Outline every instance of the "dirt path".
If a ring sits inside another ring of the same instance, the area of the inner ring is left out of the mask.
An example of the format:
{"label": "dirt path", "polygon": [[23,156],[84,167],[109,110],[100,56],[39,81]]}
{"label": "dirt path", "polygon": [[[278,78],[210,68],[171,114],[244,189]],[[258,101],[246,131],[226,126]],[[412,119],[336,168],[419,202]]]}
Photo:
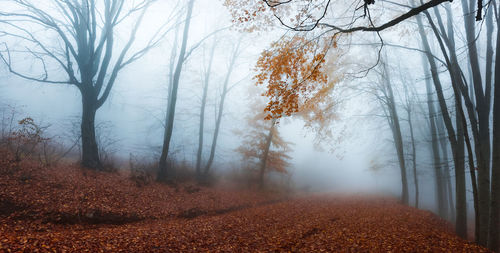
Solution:
{"label": "dirt path", "polygon": [[0,226],[0,249],[16,251],[26,248],[37,248],[45,251],[104,252],[122,251],[127,252],[231,252],[375,252],[486,252],[488,251],[455,236],[448,224],[431,213],[403,206],[390,199],[327,197],[302,198],[239,208],[222,212],[203,212],[203,208],[197,209],[196,215],[172,218],[148,220],[121,225],[56,225],[48,229],[28,228],[24,229]]}

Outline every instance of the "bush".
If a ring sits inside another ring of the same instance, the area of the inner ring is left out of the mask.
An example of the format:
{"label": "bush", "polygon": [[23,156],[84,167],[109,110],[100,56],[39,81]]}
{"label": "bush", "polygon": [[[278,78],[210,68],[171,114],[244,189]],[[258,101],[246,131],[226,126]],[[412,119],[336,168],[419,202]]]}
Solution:
{"label": "bush", "polygon": [[130,155],[129,161],[130,175],[130,179],[139,187],[147,186],[153,182],[155,177],[156,171],[156,164],[150,160],[144,159],[139,159],[131,154]]}
{"label": "bush", "polygon": [[9,137],[7,137],[7,145],[10,150],[14,153],[16,160],[20,161],[25,157],[31,157],[35,152],[41,143],[49,141],[51,139],[42,137],[44,129],[34,122],[32,118],[28,117],[23,119],[18,122],[18,129],[11,133]]}

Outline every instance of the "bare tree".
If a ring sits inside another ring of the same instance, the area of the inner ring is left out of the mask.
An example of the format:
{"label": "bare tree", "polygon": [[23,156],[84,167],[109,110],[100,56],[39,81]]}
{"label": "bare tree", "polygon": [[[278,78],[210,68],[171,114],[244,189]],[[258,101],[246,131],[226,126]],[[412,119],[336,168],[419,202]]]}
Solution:
{"label": "bare tree", "polygon": [[234,48],[231,56],[227,72],[225,77],[222,91],[217,113],[216,124],[212,140],[209,158],[204,170],[204,175],[208,174],[214,160],[217,143],[222,121],[226,97],[229,92],[234,86],[229,86],[230,78],[235,66],[237,58],[238,58],[240,53],[241,38]]}
{"label": "bare tree", "polygon": [[[162,149],[159,161],[159,170],[157,176],[157,181],[165,181],[168,176],[169,169],[167,164],[168,158],[174,126],[175,115],[176,111],[178,92],[179,85],[181,81],[182,72],[186,62],[195,50],[201,46],[205,40],[223,30],[227,29],[227,27],[221,28],[211,32],[193,45],[188,49],[187,47],[192,16],[195,0],[190,0],[187,4],[186,14],[180,46],[178,54],[176,45],[172,50],[171,56],[175,58],[173,60],[171,57],[168,95],[168,101],[166,113]],[[177,37],[174,44],[177,45]]]}
{"label": "bare tree", "polygon": [[[468,140],[468,136],[465,119],[459,111],[462,111],[457,109],[457,130],[455,131],[450,114],[448,110],[448,106],[444,97],[442,84],[439,75],[436,59],[432,54],[429,41],[424,29],[424,28],[421,16],[416,16],[417,23],[425,58],[423,61],[425,70],[430,69],[431,76],[436,93],[441,114],[447,133],[448,138],[452,151],[456,172],[456,193],[457,197],[456,214],[456,231],[459,236],[466,238],[467,234],[466,202],[465,193],[464,161],[464,156],[463,141]],[[460,96],[456,96],[457,92],[456,86],[454,90],[456,106],[461,108],[461,101]],[[473,190],[474,196],[476,196],[477,193],[475,185],[475,180],[473,180]],[[469,166],[474,169],[472,157],[469,161]],[[470,142],[467,146],[470,155],[471,150]],[[474,197],[475,202],[475,209],[477,209],[477,198]],[[472,177],[476,176],[475,175],[472,169],[471,176]],[[456,82],[452,82],[452,88],[456,85]],[[428,61],[428,65],[424,64]]]}
{"label": "bare tree", "polygon": [[[169,22],[165,22],[157,31],[153,33],[149,41],[140,49],[132,51],[136,36],[146,13],[155,0],[145,0],[132,3],[124,0],[51,0],[43,2],[28,0],[4,0],[1,5],[10,6],[12,11],[0,11],[1,34],[11,39],[3,43],[3,48],[0,57],[14,75],[28,80],[51,84],[67,84],[75,86],[79,89],[82,99],[81,135],[82,139],[82,165],[89,168],[102,169],[96,138],[95,119],[97,110],[103,105],[109,96],[119,74],[123,68],[144,56],[150,49],[156,46],[169,31]],[[26,54],[40,65],[42,74],[28,74],[16,67],[14,54]],[[115,39],[119,28],[132,24],[128,38],[119,50]],[[57,71],[62,71],[65,77],[56,80],[57,72],[52,73],[49,64],[53,64],[57,67]],[[23,41],[21,46],[13,41]],[[57,42],[53,42],[52,38],[57,38]]]}
{"label": "bare tree", "polygon": [[210,54],[208,62],[208,66],[204,72],[203,81],[203,88],[202,99],[200,109],[200,114],[199,135],[196,166],[196,173],[199,180],[201,177],[201,172],[202,154],[203,148],[204,132],[205,110],[206,106],[209,87],[210,79],[214,57],[216,47],[218,43],[216,38],[215,38],[209,53]]}
{"label": "bare tree", "polygon": [[158,180],[162,181],[166,180],[167,174],[167,159],[168,153],[170,146],[170,141],[172,136],[174,121],[178,90],[181,75],[183,66],[186,59],[186,51],[190,25],[191,21],[192,13],[195,0],[190,0],[187,7],[186,20],[185,19],[183,34],[180,51],[174,73],[172,79],[166,116],[166,123],[165,127],[163,144],[159,164]]}
{"label": "bare tree", "polygon": [[379,75],[380,80],[377,88],[378,92],[374,92],[384,112],[387,122],[390,127],[394,142],[394,146],[396,150],[400,168],[402,193],[402,203],[408,204],[409,200],[407,170],[404,155],[404,148],[399,115],[398,113],[392,84],[386,63],[381,60],[381,68]]}
{"label": "bare tree", "polygon": [[[417,168],[417,158],[416,143],[416,139],[414,135],[414,122],[412,115],[414,111],[413,110],[414,103],[416,102],[414,99],[415,94],[412,90],[410,94],[409,88],[410,84],[405,84],[404,87],[405,99],[403,107],[406,112],[407,116],[408,125],[410,130],[410,139],[411,151],[412,167],[414,180],[415,194],[415,207],[418,208],[419,206],[419,188]],[[401,77],[402,81],[404,82],[403,78]],[[411,87],[413,88],[413,84]],[[401,69],[400,72],[401,74]]]}
{"label": "bare tree", "polygon": [[[490,193],[490,154],[491,150],[490,137],[491,85],[491,76],[486,76],[487,81],[483,87],[483,81],[485,77],[481,75],[478,52],[476,41],[476,35],[474,23],[474,15],[470,13],[477,1],[471,0],[467,2],[462,0],[462,8],[464,16],[464,24],[467,42],[468,55],[470,60],[470,64],[472,72],[473,87],[476,101],[476,109],[479,129],[475,142],[477,143],[476,148],[476,155],[478,170],[478,192],[481,224],[483,224],[480,228],[478,242],[482,245],[487,246],[489,215]],[[491,62],[493,51],[491,47],[491,35],[489,35],[492,30],[488,24],[487,32],[490,39],[487,43],[487,66]],[[486,74],[491,75],[491,65],[489,65],[490,70],[486,69]],[[486,23],[491,23],[490,18],[488,18]],[[490,10],[488,16],[492,14],[492,10]]]}
{"label": "bare tree", "polygon": [[[457,112],[457,118],[462,121],[456,125],[462,127],[469,156],[470,172],[474,197],[474,204],[476,213],[475,232],[476,241],[483,246],[487,244],[490,202],[490,184],[489,180],[490,168],[490,128],[489,123],[491,100],[491,73],[493,51],[491,47],[492,25],[491,10],[487,15],[487,33],[486,68],[486,82],[483,90],[483,77],[479,69],[479,65],[473,18],[469,12],[473,5],[462,4],[462,8],[465,15],[464,20],[464,27],[466,31],[468,56],[471,78],[468,84],[459,64],[455,46],[453,19],[449,5],[445,5],[447,17],[447,29],[445,29],[438,8],[434,9],[437,25],[428,12],[423,11],[441,50],[452,84]],[[473,153],[468,134],[468,130],[462,102],[464,102],[467,114],[474,143]],[[478,179],[476,183],[474,162],[474,154],[477,161]],[[457,178],[462,177],[459,173]]]}

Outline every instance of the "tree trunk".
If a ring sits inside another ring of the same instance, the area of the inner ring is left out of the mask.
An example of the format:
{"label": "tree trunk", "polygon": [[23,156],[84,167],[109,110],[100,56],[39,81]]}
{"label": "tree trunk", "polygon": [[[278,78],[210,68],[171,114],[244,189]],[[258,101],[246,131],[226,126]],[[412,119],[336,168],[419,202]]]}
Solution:
{"label": "tree trunk", "polygon": [[[199,179],[200,179],[201,173],[201,168],[202,156],[203,146],[204,130],[204,126],[205,110],[207,97],[208,89],[208,80],[205,80],[204,86],[203,88],[202,101],[200,109],[200,119],[199,128],[197,157],[196,164],[196,174],[198,178]],[[208,77],[207,75],[206,78]]]}
{"label": "tree trunk", "polygon": [[261,164],[259,172],[259,185],[261,189],[264,187],[264,176],[266,171],[267,161],[269,153],[269,152],[272,142],[276,120],[277,119],[273,119],[271,122],[271,126],[270,127],[269,132],[266,138],[265,147],[261,160]]}
{"label": "tree trunk", "polygon": [[236,62],[237,57],[238,57],[241,39],[236,46],[229,64],[229,68],[224,81],[224,85],[219,105],[219,109],[216,122],[216,125],[213,137],[210,153],[208,161],[203,174],[207,175],[209,172],[215,156],[216,147],[221,125],[223,114],[225,101],[227,94],[229,91],[229,86],[228,88],[230,78]]}
{"label": "tree trunk", "polygon": [[464,16],[464,25],[466,34],[468,54],[470,59],[474,87],[474,91],[476,98],[476,108],[478,116],[479,130],[479,146],[475,147],[478,171],[478,183],[479,211],[480,225],[479,238],[476,239],[480,245],[486,246],[487,242],[488,230],[487,225],[489,221],[490,189],[490,134],[489,127],[490,107],[489,100],[483,90],[483,86],[478,57],[478,52],[476,43],[475,24],[474,12],[472,11],[475,7],[476,0],[462,1],[462,8]]}
{"label": "tree trunk", "polygon": [[[430,82],[427,82],[426,89],[427,87],[427,100],[429,119],[430,127],[431,143],[431,147],[433,158],[433,164],[435,176],[436,198],[436,205],[438,208],[438,213],[441,218],[446,218],[447,212],[446,208],[447,206],[444,199],[444,193],[442,173],[440,163],[441,163],[440,154],[438,143],[437,129],[436,122],[436,110],[434,104],[434,98],[432,95],[432,90],[430,86]],[[438,75],[432,69],[432,75]]]}
{"label": "tree trunk", "polygon": [[[427,102],[429,118],[431,139],[431,147],[436,184],[436,202],[439,216],[446,218],[446,204],[444,201],[443,185],[442,174],[440,166],[440,158],[438,144],[436,120],[436,110],[434,106],[434,99],[432,95],[433,92],[431,88],[429,79],[426,79]],[[447,127],[447,130],[449,134],[450,142],[453,146],[456,143],[455,134],[447,108],[446,101],[445,101],[437,68],[435,61],[430,52],[430,47],[423,26],[422,21],[420,16],[416,16],[420,36],[422,40],[422,45],[426,53],[427,62],[429,63],[431,75],[435,88],[443,119]],[[427,67],[424,71],[428,72]]]}
{"label": "tree trunk", "polygon": [[168,173],[167,166],[167,161],[168,155],[173,129],[175,112],[177,97],[178,88],[183,65],[185,60],[185,56],[190,25],[194,2],[196,0],[190,0],[188,4],[186,19],[184,27],[182,43],[177,64],[172,81],[172,90],[169,98],[165,129],[164,133],[164,137],[161,156],[160,155],[159,168],[157,179],[159,181],[165,181],[167,177]]}
{"label": "tree trunk", "polygon": [[413,171],[415,190],[415,207],[418,208],[419,206],[419,187],[418,182],[417,165],[416,160],[417,158],[415,141],[414,134],[413,124],[412,122],[411,111],[408,107],[407,111],[408,123],[409,123],[411,140],[412,152],[412,159]]}
{"label": "tree trunk", "polygon": [[443,175],[445,179],[446,190],[449,207],[450,213],[450,220],[455,220],[456,215],[455,214],[455,207],[453,199],[453,193],[451,179],[449,162],[448,157],[448,150],[445,130],[444,125],[442,119],[437,119],[437,127],[442,156],[442,162],[441,162],[443,170]]}
{"label": "tree trunk", "polygon": [[[490,213],[488,230],[488,248],[494,251],[500,252],[500,203],[500,63],[500,54],[498,54],[500,47],[500,32],[497,28],[496,55],[494,91],[493,120],[493,141],[492,172]],[[500,24],[497,20],[497,26],[500,26]]]}
{"label": "tree trunk", "polygon": [[[469,167],[474,168],[474,162],[467,127],[467,123],[463,111],[459,90],[462,90],[470,116],[472,131],[475,137],[477,132],[475,128],[475,118],[474,111],[470,109],[472,103],[468,96],[468,92],[464,89],[461,77],[459,73],[459,67],[456,58],[454,41],[453,23],[450,6],[446,5],[448,21],[448,33],[444,30],[438,10],[436,10],[436,16],[441,27],[443,38],[445,38],[452,57],[451,62],[447,55],[447,53],[441,40],[441,36],[438,32],[429,14],[425,12],[427,18],[440,45],[442,52],[445,57],[452,82],[452,86],[454,93],[455,101],[458,109],[457,114],[457,126],[457,136],[455,139],[455,134],[444,98],[440,81],[437,75],[433,75],[434,83],[438,97],[444,122],[448,133],[448,137],[452,150],[454,162],[458,174],[456,178],[457,191],[465,190],[465,174],[459,171],[464,170],[463,141],[467,144]],[[465,193],[461,194],[457,194],[457,217],[456,224],[457,233],[465,239],[467,234],[466,223],[466,200]],[[417,17],[418,24],[423,46],[426,52],[426,55],[432,69],[437,69],[435,61],[430,53],[430,47],[422,25],[421,18]],[[472,181],[472,187],[474,199],[474,207],[476,218],[479,221],[478,217],[477,190],[474,170],[470,170]],[[476,231],[478,231],[479,222],[476,222]],[[464,176],[463,180],[461,177],[462,173]],[[464,187],[458,187],[462,184]]]}
{"label": "tree trunk", "polygon": [[81,163],[83,167],[101,170],[102,166],[99,158],[97,140],[96,142],[95,123],[95,119],[97,108],[97,101],[94,95],[91,91],[82,91],[82,106],[83,104],[82,113],[81,129],[82,145],[82,159]]}
{"label": "tree trunk", "polygon": [[382,63],[384,69],[385,77],[384,75],[385,83],[386,94],[388,101],[388,108],[391,119],[390,123],[394,141],[395,147],[397,152],[400,170],[401,175],[402,199],[401,199],[403,204],[408,205],[409,199],[408,187],[408,183],[406,171],[406,166],[405,162],[403,141],[399,119],[399,117],[396,108],[394,95],[386,64]]}
{"label": "tree trunk", "polygon": [[455,166],[455,183],[456,211],[455,230],[458,236],[467,239],[467,206],[466,189],[465,170],[464,131],[462,123],[463,119],[461,114],[457,112],[456,117],[457,138]]}
{"label": "tree trunk", "polygon": [[197,155],[196,170],[196,174],[199,181],[201,178],[201,173],[202,153],[203,149],[204,129],[205,110],[207,99],[208,90],[212,68],[212,64],[213,62],[216,45],[216,41],[215,38],[210,52],[209,63],[207,70],[205,72],[202,99],[200,110],[200,116],[199,133],[198,148]]}
{"label": "tree trunk", "polygon": [[227,85],[224,86],[219,106],[219,111],[218,111],[216,124],[212,141],[209,158],[205,167],[204,172],[205,175],[209,175],[208,174],[213,163],[215,157],[215,153],[217,145],[218,138],[220,130],[223,114],[224,106],[227,90]]}

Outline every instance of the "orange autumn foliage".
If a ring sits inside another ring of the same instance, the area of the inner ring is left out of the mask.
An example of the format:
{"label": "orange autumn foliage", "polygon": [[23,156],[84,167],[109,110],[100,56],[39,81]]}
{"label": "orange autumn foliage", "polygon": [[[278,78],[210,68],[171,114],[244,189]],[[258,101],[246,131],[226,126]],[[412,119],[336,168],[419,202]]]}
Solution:
{"label": "orange autumn foliage", "polygon": [[253,98],[249,116],[246,118],[247,124],[247,128],[243,131],[236,131],[236,133],[242,137],[242,144],[235,150],[242,155],[244,160],[248,163],[251,169],[258,169],[262,162],[267,144],[267,138],[271,133],[271,146],[268,153],[265,171],[267,172],[274,171],[282,173],[287,173],[287,169],[291,164],[287,161],[292,158],[288,154],[292,151],[291,147],[293,143],[286,141],[280,133],[279,126],[276,121],[265,120],[266,111],[264,111],[265,103],[264,99],[255,99],[259,91],[257,87],[252,87],[250,93]]}
{"label": "orange autumn foliage", "polygon": [[328,85],[328,76],[324,71],[324,63],[328,47],[322,45],[314,41],[309,41],[303,37],[293,37],[273,43],[271,49],[263,51],[256,65],[256,69],[259,73],[254,77],[258,85],[266,85],[267,91],[263,94],[268,97],[269,101],[265,111],[270,113],[266,117],[266,119],[277,118],[284,116],[290,116],[299,111],[299,107],[315,97],[322,88]]}

